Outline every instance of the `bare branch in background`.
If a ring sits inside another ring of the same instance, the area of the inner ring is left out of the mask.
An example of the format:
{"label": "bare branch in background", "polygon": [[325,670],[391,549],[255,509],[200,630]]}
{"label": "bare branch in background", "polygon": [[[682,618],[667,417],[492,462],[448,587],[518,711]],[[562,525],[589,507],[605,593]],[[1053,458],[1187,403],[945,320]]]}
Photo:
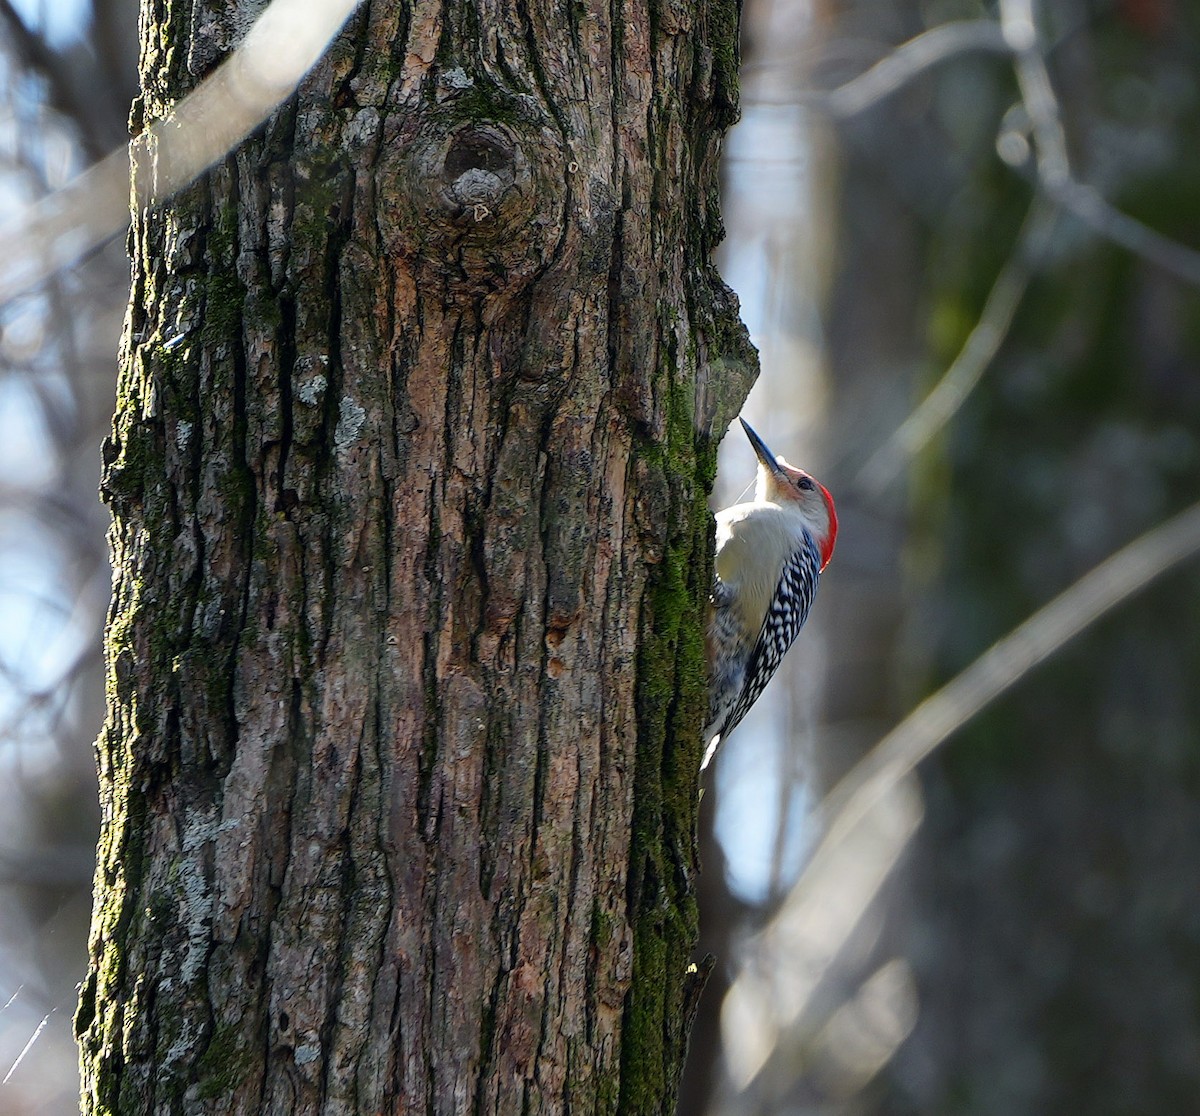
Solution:
{"label": "bare branch in background", "polygon": [[[805,870],[775,918],[758,937],[754,961],[744,969],[732,986],[722,1018],[732,1076],[745,1089],[771,1063],[783,1043],[791,1047],[820,1028],[821,1020],[805,1018],[812,996],[918,829],[923,812],[913,772],[917,765],[978,713],[1081,631],[1175,566],[1200,553],[1200,504],[1196,504],[1112,555],[985,652],[973,664],[921,704],[877,744],[824,800],[815,819],[824,834]],[[912,1019],[897,1021],[887,1058],[912,1027]]]}
{"label": "bare branch in background", "polygon": [[239,47],[164,120],[158,121],[133,141],[130,153],[120,147],[54,195],[49,196],[0,233],[0,258],[6,262],[0,280],[1,304],[99,246],[124,228],[128,221],[130,160],[136,168],[145,159],[145,172],[134,177],[138,204],[147,207],[181,189],[257,127],[293,90],[355,8],[360,0],[331,0],[315,5],[305,0],[275,0],[259,18]]}
{"label": "bare branch in background", "polygon": [[1045,59],[1041,49],[1031,0],[1000,0],[1001,26],[1004,38],[1014,55],[1016,75],[1023,102],[1033,130],[1039,178],[1048,188],[1070,179],[1071,173],[1065,134]]}
{"label": "bare branch in background", "polygon": [[903,43],[864,73],[820,97],[819,103],[835,116],[844,117],[856,115],[890,95],[938,64],[965,54],[977,52],[1009,54],[1010,46],[1000,27],[994,20],[954,21],[937,26]]}
{"label": "bare branch in background", "polygon": [[77,139],[86,155],[91,159],[98,159],[103,153],[90,126],[91,114],[76,85],[69,78],[66,59],[50,48],[42,37],[30,31],[9,0],[0,0],[0,17],[21,63],[27,71],[40,75],[46,83],[49,106],[74,123],[77,129]]}
{"label": "bare branch in background", "polygon": [[919,705],[872,749],[827,797],[819,811],[824,845],[842,841],[888,790],[984,708],[1095,621],[1176,566],[1200,553],[1200,502],[1143,535],[1105,560],[992,646],[970,666]]}
{"label": "bare branch in background", "polygon": [[[980,19],[947,22],[925,31],[897,46],[859,75],[829,90],[796,88],[785,97],[748,95],[743,98],[747,105],[777,104],[790,106],[809,105],[839,119],[854,116],[879,103],[939,64],[967,54],[978,53],[1007,55],[1012,52],[996,20]],[[797,65],[817,59],[806,56],[787,59]],[[748,65],[744,71],[751,73],[767,69],[762,65]],[[777,61],[770,64],[770,68],[779,69]]]}
{"label": "bare branch in background", "polygon": [[829,94],[829,106],[840,103],[843,116],[861,111],[935,64],[975,46],[1012,52],[1024,109],[1032,132],[1038,191],[1013,254],[997,278],[978,321],[959,354],[931,392],[862,467],[855,480],[869,494],[878,496],[903,468],[960,409],[999,350],[1027,287],[1048,248],[1061,207],[1099,234],[1188,283],[1200,286],[1200,254],[1158,233],[1114,207],[1093,188],[1073,178],[1059,106],[1037,34],[1032,0],[1002,0],[1000,24],[986,20],[944,25],[908,41],[866,73]]}
{"label": "bare branch in background", "polygon": [[879,495],[917,453],[951,420],[972,392],[995,357],[1010,328],[1014,314],[1049,245],[1059,208],[1039,196],[1030,208],[1013,252],[995,281],[979,319],[956,358],[933,389],[884,444],[867,461],[856,477],[856,483],[871,495]]}
{"label": "bare branch in background", "polygon": [[1032,129],[1038,181],[1048,196],[1099,234],[1188,283],[1200,286],[1200,253],[1158,233],[1110,204],[1095,188],[1077,180],[1072,173],[1061,112],[1040,43],[1033,0],[1000,0],[999,8],[1004,38],[1012,50],[1019,89]]}
{"label": "bare branch in background", "polygon": [[[999,20],[969,20],[944,23],[903,42],[864,73],[829,91],[800,90],[778,104],[808,104],[838,118],[848,118],[869,109],[938,65],[970,53],[1012,55],[1022,99],[1032,127],[1038,180],[1042,191],[1098,234],[1188,283],[1200,286],[1200,253],[1157,232],[1112,205],[1095,188],[1076,179],[1071,171],[1064,128],[1037,30],[1033,0],[1001,0]],[[776,103],[767,98],[746,98],[748,104]]]}
{"label": "bare branch in background", "polygon": [[812,998],[921,823],[924,811],[916,780],[907,780],[889,788],[846,841],[821,843],[779,910],[757,938],[751,957],[732,985],[722,1010],[722,1029],[731,1078],[736,1088],[745,1089],[763,1072],[779,1050],[804,1041],[793,1032],[810,1033],[819,1023],[806,1018]]}
{"label": "bare branch in background", "polygon": [[1112,205],[1092,186],[1070,179],[1047,188],[1047,194],[1081,221],[1105,238],[1189,284],[1200,287],[1200,253],[1166,237]]}

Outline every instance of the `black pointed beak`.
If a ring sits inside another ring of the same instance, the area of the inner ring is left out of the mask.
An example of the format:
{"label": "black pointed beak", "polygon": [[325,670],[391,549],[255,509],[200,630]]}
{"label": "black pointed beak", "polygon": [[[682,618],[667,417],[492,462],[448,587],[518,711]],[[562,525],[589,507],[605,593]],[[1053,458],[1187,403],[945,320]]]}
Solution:
{"label": "black pointed beak", "polygon": [[773,474],[778,475],[782,473],[774,455],[763,440],[744,419],[738,418],[760,462]]}

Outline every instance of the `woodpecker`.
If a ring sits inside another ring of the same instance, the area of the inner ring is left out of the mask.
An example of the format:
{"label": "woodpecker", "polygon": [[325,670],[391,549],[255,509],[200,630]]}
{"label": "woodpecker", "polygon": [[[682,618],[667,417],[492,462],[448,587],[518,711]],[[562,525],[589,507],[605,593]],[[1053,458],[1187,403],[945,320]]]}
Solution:
{"label": "woodpecker", "polygon": [[761,438],[744,420],[740,421],[759,461],[754,499],[725,509],[716,514],[715,580],[710,603],[707,635],[710,705],[709,720],[704,731],[705,753],[701,768],[707,766],[721,741],[733,731],[765,688],[805,621],[821,574],[833,553],[838,526],[834,502],[827,489],[804,471],[773,455]]}

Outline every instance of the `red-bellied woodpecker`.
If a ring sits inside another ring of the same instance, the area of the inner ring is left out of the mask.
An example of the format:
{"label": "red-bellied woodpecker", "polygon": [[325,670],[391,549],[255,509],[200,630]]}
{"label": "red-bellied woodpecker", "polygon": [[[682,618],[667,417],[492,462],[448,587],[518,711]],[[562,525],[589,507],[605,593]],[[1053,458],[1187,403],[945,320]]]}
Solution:
{"label": "red-bellied woodpecker", "polygon": [[754,499],[717,512],[715,576],[707,632],[710,698],[709,721],[704,730],[706,767],[720,742],[737,726],[772,677],[805,621],[817,587],[819,576],[831,557],[837,533],[837,517],[831,494],[807,473],[774,456],[750,425],[740,420],[759,460]]}

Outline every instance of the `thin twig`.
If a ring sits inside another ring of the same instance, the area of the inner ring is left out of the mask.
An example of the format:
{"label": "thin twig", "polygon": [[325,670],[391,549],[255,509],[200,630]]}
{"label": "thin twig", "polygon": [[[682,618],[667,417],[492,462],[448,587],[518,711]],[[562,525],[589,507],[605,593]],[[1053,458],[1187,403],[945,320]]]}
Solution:
{"label": "thin twig", "polygon": [[0,1085],[7,1085],[24,1059],[44,1030],[48,1023],[51,1015],[57,1009],[55,1008],[43,1018],[0,1083]]}

